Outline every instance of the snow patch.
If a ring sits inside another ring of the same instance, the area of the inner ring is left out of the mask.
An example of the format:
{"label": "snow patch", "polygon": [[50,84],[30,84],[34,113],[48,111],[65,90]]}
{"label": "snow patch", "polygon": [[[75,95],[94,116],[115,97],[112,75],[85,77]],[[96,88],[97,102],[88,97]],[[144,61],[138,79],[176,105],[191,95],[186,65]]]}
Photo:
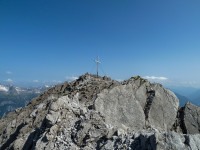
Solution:
{"label": "snow patch", "polygon": [[7,92],[9,91],[9,88],[5,86],[1,85],[0,86],[0,91]]}
{"label": "snow patch", "polygon": [[23,92],[26,91],[18,87],[15,87],[16,90],[18,94],[21,92]]}

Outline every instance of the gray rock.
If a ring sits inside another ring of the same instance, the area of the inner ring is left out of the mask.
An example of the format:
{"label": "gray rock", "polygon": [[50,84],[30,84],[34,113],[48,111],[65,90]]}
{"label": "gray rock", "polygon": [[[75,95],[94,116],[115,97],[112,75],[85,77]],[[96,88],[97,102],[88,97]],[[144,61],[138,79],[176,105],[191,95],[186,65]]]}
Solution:
{"label": "gray rock", "polygon": [[135,80],[134,81],[135,78],[131,79],[131,81],[125,81],[124,85],[118,86],[110,90],[105,90],[99,94],[95,102],[95,109],[100,112],[105,116],[105,122],[114,126],[125,129],[136,130],[142,129],[149,126],[162,130],[167,131],[171,129],[176,120],[177,113],[179,105],[179,102],[175,94],[164,88],[159,84],[151,84],[147,81],[140,78]]}
{"label": "gray rock", "polygon": [[168,90],[164,88],[159,84],[153,84],[152,87],[153,91],[155,91],[155,95],[153,98],[153,99],[149,112],[148,117],[149,125],[160,130],[164,130],[167,131],[171,130],[172,127],[175,122],[179,105],[179,102],[175,94]]}
{"label": "gray rock", "polygon": [[143,109],[139,102],[135,97],[132,92],[135,89],[133,89],[131,84],[127,85],[124,85],[118,86],[110,90],[105,90],[101,93],[98,96],[98,97],[95,102],[95,109],[100,112],[105,116],[105,120],[106,124],[112,124],[110,125],[115,126],[118,128],[134,130],[138,130],[143,128],[145,125],[145,117]]}
{"label": "gray rock", "polygon": [[135,132],[134,132],[124,135],[124,138],[120,137],[116,138],[112,138],[107,141],[102,148],[103,149],[105,150],[110,149],[125,149],[144,150],[193,150],[197,150],[199,149],[200,135],[188,135],[180,134],[173,132],[163,132],[150,128],[152,129],[143,130]]}
{"label": "gray rock", "polygon": [[184,106],[183,114],[184,112],[183,120],[185,131],[186,133],[191,134],[199,133],[200,131],[200,108],[194,105],[189,102]]}
{"label": "gray rock", "polygon": [[199,108],[188,104],[183,108],[178,111],[178,100],[174,94],[159,84],[153,84],[138,76],[122,82],[113,81],[108,77],[98,77],[94,75],[85,74],[75,81],[71,82],[66,82],[49,89],[38,97],[33,99],[27,106],[9,114],[0,120],[0,150],[17,149],[27,150],[32,149],[38,150],[42,149],[55,150],[85,150],[102,149],[106,150],[111,149],[120,149],[128,150],[132,149],[139,150],[169,150],[174,149],[183,150],[192,150],[200,149],[200,135],[184,134],[174,132],[176,128],[186,128],[188,133],[199,133],[198,129],[199,121]]}

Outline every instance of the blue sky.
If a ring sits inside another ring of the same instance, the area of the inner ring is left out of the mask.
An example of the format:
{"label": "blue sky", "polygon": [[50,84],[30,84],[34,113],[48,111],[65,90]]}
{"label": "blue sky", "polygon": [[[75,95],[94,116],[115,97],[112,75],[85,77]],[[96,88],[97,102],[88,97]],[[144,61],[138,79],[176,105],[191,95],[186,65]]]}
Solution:
{"label": "blue sky", "polygon": [[137,75],[148,78],[153,81],[160,82],[168,86],[177,85],[200,87],[200,0],[195,0],[191,1],[187,0],[169,0],[165,1],[157,0],[94,0],[29,0],[0,0],[0,83],[4,82],[8,83],[33,82],[61,82],[88,72],[95,73],[95,65],[93,60],[98,56],[102,62],[100,72],[102,76],[106,74],[114,79],[125,79]]}

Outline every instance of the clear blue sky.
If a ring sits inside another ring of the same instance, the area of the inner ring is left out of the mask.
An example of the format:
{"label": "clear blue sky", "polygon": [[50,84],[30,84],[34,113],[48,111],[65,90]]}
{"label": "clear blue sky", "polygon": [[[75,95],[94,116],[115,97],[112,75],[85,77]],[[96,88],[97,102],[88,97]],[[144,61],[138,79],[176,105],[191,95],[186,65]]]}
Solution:
{"label": "clear blue sky", "polygon": [[[149,76],[149,78],[156,77],[164,77],[168,80],[161,80],[166,84],[184,84],[188,86],[200,86],[200,0],[194,0],[114,0],[16,0],[0,0],[0,83],[9,79],[15,82],[32,82],[33,80],[44,81],[64,81],[67,77],[78,76],[87,72],[95,73],[95,65],[93,61],[98,54],[102,62],[101,66],[106,74],[115,79],[125,79],[134,75]],[[100,71],[102,76],[104,73]]]}

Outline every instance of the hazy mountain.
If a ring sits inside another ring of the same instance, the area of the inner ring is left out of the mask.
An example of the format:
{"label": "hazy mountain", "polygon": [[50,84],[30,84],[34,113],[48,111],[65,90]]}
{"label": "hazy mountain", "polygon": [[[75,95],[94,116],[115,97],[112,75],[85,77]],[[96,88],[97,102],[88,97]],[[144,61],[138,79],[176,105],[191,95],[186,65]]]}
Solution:
{"label": "hazy mountain", "polygon": [[194,104],[200,106],[200,89],[197,90],[188,96]]}
{"label": "hazy mountain", "polygon": [[189,96],[196,92],[198,89],[199,88],[190,87],[176,86],[172,86],[170,87],[166,87],[172,91],[181,95],[189,98]]}
{"label": "hazy mountain", "polygon": [[174,92],[176,96],[177,96],[179,100],[180,106],[184,106],[188,101],[190,101],[187,97],[183,96],[178,93]]}
{"label": "hazy mountain", "polygon": [[169,89],[175,93],[180,100],[180,105],[182,105],[182,106],[186,103],[188,103],[185,101],[189,101],[198,106],[200,106],[200,89],[191,87],[170,87]]}
{"label": "hazy mountain", "polygon": [[20,107],[24,107],[32,98],[36,97],[42,92],[47,89],[45,88],[47,87],[29,88],[22,88],[8,85],[4,85],[0,84],[0,118],[4,115],[8,113],[9,112],[13,111],[18,108]]}

